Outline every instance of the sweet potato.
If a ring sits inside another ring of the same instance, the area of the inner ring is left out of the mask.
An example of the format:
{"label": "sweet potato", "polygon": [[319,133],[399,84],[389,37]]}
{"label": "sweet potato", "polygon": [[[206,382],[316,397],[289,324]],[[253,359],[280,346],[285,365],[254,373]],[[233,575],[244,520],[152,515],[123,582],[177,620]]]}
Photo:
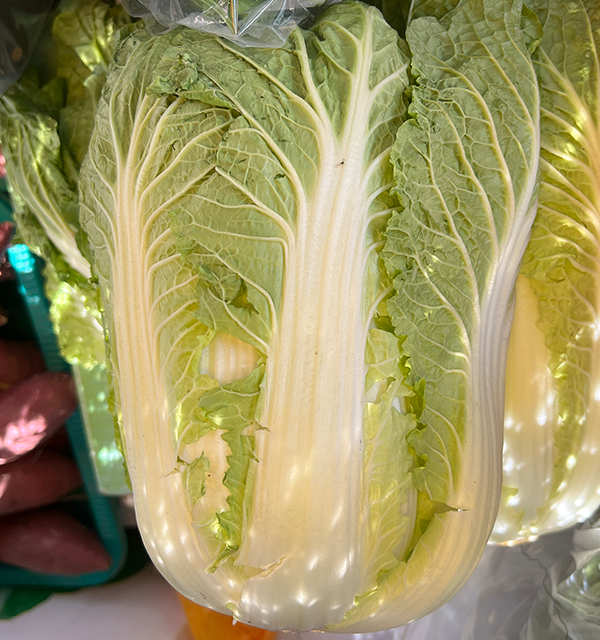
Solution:
{"label": "sweet potato", "polygon": [[4,258],[7,250],[10,244],[14,232],[15,226],[13,222],[5,221],[0,223],[0,261]]}
{"label": "sweet potato", "polygon": [[96,534],[67,513],[57,508],[46,508],[0,518],[0,562],[42,573],[50,573],[64,575],[77,575],[107,570],[111,564],[111,558]]}
{"label": "sweet potato", "polygon": [[41,372],[45,370],[45,363],[41,352],[33,342],[19,342],[0,339],[0,390],[7,388],[22,381],[33,375]]}
{"label": "sweet potato", "polygon": [[73,382],[69,374],[58,372],[45,372],[33,376],[0,394],[0,465],[10,462],[33,449],[56,432],[77,407],[77,398]]}
{"label": "sweet potato", "polygon": [[54,451],[65,452],[69,452],[71,448],[69,436],[65,426],[63,426],[45,441],[44,441],[43,445],[45,449],[50,449]]}
{"label": "sweet potato", "polygon": [[81,485],[81,478],[77,467],[74,461],[65,455],[50,450],[34,451],[34,452],[22,457],[15,461],[0,467],[0,516],[7,515],[31,509],[52,504],[60,498]]}
{"label": "sweet potato", "polygon": [[[10,264],[6,258],[6,252],[10,244],[15,226],[12,222],[5,221],[7,222],[0,222],[0,282],[14,279],[15,275],[13,270]],[[4,325],[6,319],[0,306],[0,326]]]}

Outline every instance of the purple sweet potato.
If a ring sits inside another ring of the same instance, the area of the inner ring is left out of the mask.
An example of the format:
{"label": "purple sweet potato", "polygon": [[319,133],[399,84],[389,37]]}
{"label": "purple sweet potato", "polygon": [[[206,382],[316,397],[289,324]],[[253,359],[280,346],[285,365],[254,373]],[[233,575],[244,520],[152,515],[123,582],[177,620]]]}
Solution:
{"label": "purple sweet potato", "polygon": [[72,459],[60,453],[46,449],[25,455],[14,462],[0,466],[0,516],[16,513],[52,504],[65,495],[81,485],[81,478],[76,464]]}
{"label": "purple sweet potato", "polygon": [[72,379],[69,374],[60,372],[44,372],[33,376],[0,394],[0,465],[8,463],[29,452],[56,432],[77,407],[77,397]]}
{"label": "purple sweet potato", "polygon": [[111,564],[111,557],[103,546],[95,532],[83,525],[69,514],[56,508],[46,508],[0,518],[0,562],[16,566],[40,573],[50,573],[64,575],[78,575],[107,570]]}
{"label": "purple sweet potato", "polygon": [[33,375],[41,372],[46,369],[43,357],[41,352],[33,342],[17,342],[8,340],[0,339],[0,390],[5,389],[24,380]]}

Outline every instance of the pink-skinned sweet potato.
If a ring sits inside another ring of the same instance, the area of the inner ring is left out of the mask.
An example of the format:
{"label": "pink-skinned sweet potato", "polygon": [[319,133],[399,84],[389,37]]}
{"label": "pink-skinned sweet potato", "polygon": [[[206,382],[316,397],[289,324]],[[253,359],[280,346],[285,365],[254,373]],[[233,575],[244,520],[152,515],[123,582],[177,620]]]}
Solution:
{"label": "pink-skinned sweet potato", "polygon": [[77,466],[73,460],[67,456],[51,450],[45,449],[41,451],[35,451],[22,457],[15,461],[0,467],[0,516],[16,513],[52,504],[65,495],[81,485],[81,479]]}
{"label": "pink-skinned sweet potato", "polygon": [[6,464],[29,452],[56,432],[77,407],[77,398],[74,384],[69,374],[60,372],[45,372],[35,375],[5,391],[0,394],[0,465]]}
{"label": "pink-skinned sweet potato", "polygon": [[37,373],[43,372],[46,368],[42,354],[36,345],[32,342],[19,342],[0,339],[0,390],[8,388],[20,382]]}
{"label": "pink-skinned sweet potato", "polygon": [[65,575],[78,575],[107,570],[111,564],[111,558],[94,531],[86,527],[73,517],[60,509],[50,507],[0,518],[0,562],[37,572]]}
{"label": "pink-skinned sweet potato", "polygon": [[68,452],[71,450],[70,439],[66,427],[63,426],[57,430],[54,434],[44,441],[43,445],[45,449],[49,449],[61,452]]}

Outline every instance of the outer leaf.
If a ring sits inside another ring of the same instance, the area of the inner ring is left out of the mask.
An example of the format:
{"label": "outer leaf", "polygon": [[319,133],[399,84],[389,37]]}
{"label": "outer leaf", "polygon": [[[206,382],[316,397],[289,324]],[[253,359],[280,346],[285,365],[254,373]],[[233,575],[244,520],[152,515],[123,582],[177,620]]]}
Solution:
{"label": "outer leaf", "polygon": [[[393,214],[387,229],[384,255],[388,271],[394,275],[395,294],[386,304],[398,335],[407,335],[403,348],[409,359],[413,384],[424,378],[424,408],[419,421],[424,425],[410,440],[420,460],[414,472],[415,484],[430,501],[431,522],[408,560],[386,576],[379,591],[358,603],[357,614],[377,611],[386,598],[391,603],[402,593],[404,606],[420,606],[413,598],[413,585],[427,583],[431,608],[461,586],[479,559],[492,528],[500,498],[504,364],[510,321],[510,297],[536,208],[539,149],[539,96],[534,68],[521,32],[521,5],[516,1],[468,0],[441,19],[423,18],[411,22],[406,36],[414,56],[411,70],[418,80],[411,107],[412,118],[401,127],[392,153],[397,187],[404,209]],[[384,605],[379,611],[379,624],[391,623],[395,615],[394,604]],[[434,548],[447,553],[444,563],[435,563],[430,551]],[[452,585],[438,589],[434,573],[441,580],[452,574]],[[474,527],[466,537],[464,528]]]}
{"label": "outer leaf", "polygon": [[[149,480],[140,495],[162,496],[159,503],[143,498],[137,506],[143,532],[159,566],[163,566],[164,544],[159,552],[151,532],[153,519],[162,517],[160,504],[169,504],[171,526],[179,522],[177,514],[180,510],[190,531],[175,526],[177,537],[164,530],[170,542],[203,549],[204,568],[208,568],[225,546],[210,527],[205,531],[206,520],[215,520],[215,512],[208,513],[201,503],[222,504],[220,498],[214,496],[204,471],[218,469],[232,451],[218,444],[224,439],[205,439],[215,430],[216,407],[198,407],[201,396],[209,403],[211,387],[223,391],[208,374],[223,368],[210,363],[203,374],[202,354],[215,334],[198,321],[198,276],[185,264],[177,252],[169,223],[169,209],[173,202],[199,183],[213,169],[217,146],[233,120],[227,111],[180,98],[172,101],[144,92],[152,82],[152,71],[169,46],[168,38],[152,39],[141,33],[124,42],[109,82],[109,102],[102,102],[100,117],[81,178],[83,200],[82,220],[95,254],[95,267],[102,285],[107,312],[105,316],[117,416],[131,428],[123,432],[128,466],[134,489],[138,488],[140,475],[148,471]],[[199,520],[197,525],[206,536],[196,539],[184,486]],[[135,57],[145,61],[147,73],[140,76]],[[123,169],[138,166],[135,181]],[[112,312],[130,303],[134,313]],[[138,446],[146,441],[148,449],[142,453]],[[134,442],[138,452],[133,455],[130,442]],[[181,467],[180,456],[191,466]],[[153,511],[143,515],[149,505]]]}
{"label": "outer leaf", "polygon": [[[487,424],[492,436],[498,438],[498,401],[488,416],[482,405],[493,404],[487,391],[503,389],[499,355],[506,335],[505,316],[511,290],[535,211],[539,148],[538,91],[532,63],[520,35],[520,10],[510,2],[496,8],[474,1],[455,10],[439,26],[429,18],[414,22],[408,36],[415,55],[413,67],[421,85],[415,89],[412,110],[415,119],[402,127],[392,156],[397,168],[396,178],[405,210],[394,214],[387,231],[388,239],[384,253],[389,271],[399,273],[394,282],[398,292],[387,305],[398,334],[408,333],[405,348],[410,357],[413,378],[425,378],[425,410],[421,419],[428,427],[425,438],[428,460],[423,471],[423,486],[433,500],[454,502],[455,506],[470,507],[468,493],[461,497],[461,482],[456,474],[465,441],[479,437],[468,435],[473,423]],[[485,14],[485,24],[466,27],[468,11]],[[496,35],[488,24],[497,21],[504,26],[506,36]],[[428,176],[426,181],[417,182],[418,175]]]}
{"label": "outer leaf", "polygon": [[47,112],[48,104],[41,111],[36,102],[45,97],[37,84],[35,77],[30,74],[24,81],[16,84],[0,99],[0,133],[11,195],[17,215],[23,220],[29,215],[33,215],[45,234],[71,267],[80,273],[89,276],[89,266],[78,250],[75,239],[77,228],[77,210],[78,204],[76,188],[66,168],[56,119]]}
{"label": "outer leaf", "polygon": [[[395,282],[398,294],[387,304],[398,332],[408,334],[406,345],[415,379],[424,378],[427,385],[423,418],[434,438],[427,437],[430,462],[425,466],[423,480],[432,499],[442,501],[460,496],[460,482],[452,472],[458,465],[448,465],[461,451],[471,419],[497,426],[497,409],[488,416],[470,413],[482,411],[477,398],[493,380],[501,391],[497,354],[505,336],[504,317],[519,260],[535,210],[539,135],[537,116],[538,96],[532,63],[519,37],[520,9],[510,3],[496,9],[474,1],[467,7],[458,7],[442,25],[448,25],[444,31],[428,18],[415,23],[408,35],[415,54],[413,67],[420,77],[412,108],[415,118],[401,129],[395,149],[398,188],[407,209],[394,215],[389,227],[385,253],[389,269],[399,274]],[[487,26],[497,19],[515,43],[511,49]],[[466,27],[468,10],[485,13],[486,26]],[[416,182],[417,171],[429,178],[423,185]],[[438,43],[435,51],[425,49],[437,35]],[[486,353],[493,353],[495,362],[486,362]],[[471,29],[474,42],[463,34]],[[440,450],[438,436],[447,447]],[[434,61],[442,55],[443,65]],[[456,101],[461,110],[451,109]]]}
{"label": "outer leaf", "polygon": [[[598,344],[600,273],[599,249],[600,225],[600,159],[599,40],[600,15],[595,2],[543,0],[528,3],[544,23],[544,35],[534,59],[541,89],[541,119],[542,145],[540,205],[524,260],[517,300],[515,328],[511,344],[513,366],[507,371],[507,383],[512,392],[507,398],[506,423],[505,485],[519,489],[502,507],[493,538],[497,541],[520,539],[570,525],[590,515],[600,501],[595,484],[590,482],[590,469],[596,465],[595,455],[600,446],[600,391],[598,387],[600,355]],[[514,519],[513,511],[524,512],[522,521]]]}

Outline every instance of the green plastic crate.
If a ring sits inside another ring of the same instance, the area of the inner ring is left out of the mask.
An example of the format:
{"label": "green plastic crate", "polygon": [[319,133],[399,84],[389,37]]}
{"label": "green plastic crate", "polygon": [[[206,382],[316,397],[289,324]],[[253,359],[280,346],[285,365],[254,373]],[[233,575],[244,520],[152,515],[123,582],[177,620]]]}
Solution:
{"label": "green plastic crate", "polygon": [[[0,563],[0,585],[26,585],[49,586],[61,588],[76,588],[106,583],[118,573],[126,559],[127,547],[125,532],[118,515],[118,501],[101,493],[88,448],[81,412],[77,410],[67,422],[67,428],[74,456],[79,467],[88,499],[82,508],[81,518],[95,529],[112,559],[111,567],[105,571],[76,576],[67,576],[37,573],[5,565]],[[40,269],[41,261],[32,254],[25,245],[17,245],[9,248],[9,259],[17,275],[19,290],[28,310],[48,371],[70,371],[69,365],[62,359],[49,317],[49,304],[44,294],[43,281]],[[73,376],[78,380],[78,372]]]}

